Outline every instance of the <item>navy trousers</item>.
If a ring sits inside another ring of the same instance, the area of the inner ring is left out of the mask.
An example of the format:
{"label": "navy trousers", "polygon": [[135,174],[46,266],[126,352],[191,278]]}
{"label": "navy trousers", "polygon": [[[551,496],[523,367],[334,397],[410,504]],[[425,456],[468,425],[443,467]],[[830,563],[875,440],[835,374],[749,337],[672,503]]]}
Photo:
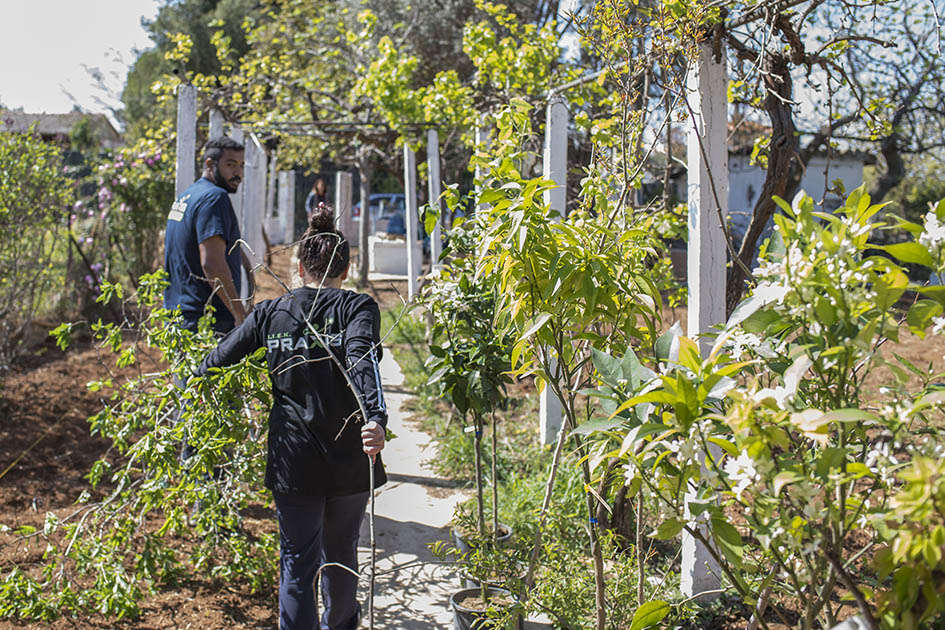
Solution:
{"label": "navy trousers", "polygon": [[359,531],[369,496],[368,492],[338,497],[309,497],[288,495],[274,492],[280,532],[280,579],[279,602],[281,630],[355,630],[359,624],[360,608],[356,598],[358,577],[339,567],[327,567],[320,574],[322,616],[319,625],[315,624],[313,581],[317,570],[323,564],[331,562],[340,563],[357,571],[357,547]]}

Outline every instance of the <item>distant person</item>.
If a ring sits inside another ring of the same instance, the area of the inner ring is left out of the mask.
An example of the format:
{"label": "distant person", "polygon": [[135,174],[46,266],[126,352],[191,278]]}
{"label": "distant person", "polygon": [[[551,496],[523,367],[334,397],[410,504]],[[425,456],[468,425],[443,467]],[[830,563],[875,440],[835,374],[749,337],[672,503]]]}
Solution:
{"label": "distant person", "polygon": [[327,191],[327,186],[325,181],[322,177],[318,177],[315,181],[309,194],[306,199],[305,204],[306,212],[309,219],[318,208],[320,204],[328,205],[329,201]]}
{"label": "distant person", "polygon": [[241,238],[238,222],[228,194],[236,192],[242,179],[244,167],[244,146],[230,138],[222,137],[208,141],[203,149],[203,175],[177,198],[169,213],[165,237],[165,268],[170,282],[164,293],[165,308],[180,307],[183,328],[195,331],[208,303],[213,305],[215,321],[213,328],[219,334],[225,334],[244,321],[247,313],[240,298],[242,264],[249,267],[237,242]]}
{"label": "distant person", "polygon": [[349,243],[335,227],[331,207],[314,212],[298,247],[298,271],[306,285],[276,299],[264,301],[202,361],[197,374],[202,375],[212,368],[231,365],[264,346],[272,387],[265,485],[274,495],[280,535],[279,627],[283,630],[305,629],[353,630],[358,627],[361,608],[357,601],[358,577],[339,567],[326,567],[320,578],[325,607],[321,620],[315,620],[313,580],[320,565],[337,562],[357,571],[357,546],[360,526],[371,491],[370,468],[374,470],[375,488],[387,480],[379,454],[384,447],[387,416],[377,361],[381,351],[379,307],[370,296],[341,288],[348,273],[350,254]]}

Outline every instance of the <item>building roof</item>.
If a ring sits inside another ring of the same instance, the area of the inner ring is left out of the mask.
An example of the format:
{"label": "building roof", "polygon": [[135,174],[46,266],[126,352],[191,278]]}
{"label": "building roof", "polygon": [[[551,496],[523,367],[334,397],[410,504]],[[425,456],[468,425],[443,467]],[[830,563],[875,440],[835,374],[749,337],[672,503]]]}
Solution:
{"label": "building roof", "polygon": [[59,136],[68,137],[75,125],[84,118],[88,118],[91,126],[98,140],[106,147],[113,147],[121,144],[122,138],[105,115],[73,112],[63,114],[31,113],[8,110],[0,110],[0,131],[12,131],[22,133],[27,132],[35,123],[37,132],[44,137],[52,137]]}
{"label": "building roof", "polygon": [[[771,136],[772,130],[770,126],[749,119],[733,117],[728,123],[727,143],[730,155],[750,155],[753,151],[755,142],[758,138]],[[831,152],[831,159],[848,159],[852,161],[861,161],[865,164],[875,163],[875,156],[866,151],[847,149],[836,149]],[[822,148],[814,152],[813,156],[824,156],[828,153]]]}

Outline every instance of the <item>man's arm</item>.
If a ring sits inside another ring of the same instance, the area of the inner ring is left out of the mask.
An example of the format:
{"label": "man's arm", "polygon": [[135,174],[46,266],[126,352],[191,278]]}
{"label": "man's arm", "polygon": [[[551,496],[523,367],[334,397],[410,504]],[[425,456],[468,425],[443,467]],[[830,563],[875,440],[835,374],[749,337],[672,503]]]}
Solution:
{"label": "man's arm", "polygon": [[226,244],[223,236],[211,236],[199,244],[200,261],[206,278],[214,290],[219,289],[223,303],[233,315],[237,327],[243,322],[246,316],[246,312],[238,294],[226,260]]}

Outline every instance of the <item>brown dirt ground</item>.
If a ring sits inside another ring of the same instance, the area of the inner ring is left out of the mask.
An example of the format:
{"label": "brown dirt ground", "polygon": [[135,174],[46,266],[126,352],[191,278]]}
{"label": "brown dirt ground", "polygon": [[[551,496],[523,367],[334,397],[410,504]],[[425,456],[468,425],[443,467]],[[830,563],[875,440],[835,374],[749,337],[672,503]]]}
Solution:
{"label": "brown dirt ground", "polygon": [[[99,395],[84,387],[89,381],[103,377],[110,356],[84,342],[63,353],[47,339],[0,377],[0,524],[16,527],[26,524],[41,526],[47,510],[68,515],[78,494],[88,485],[83,477],[108,446],[103,440],[89,435],[87,418],[100,409]],[[274,628],[277,624],[275,591],[253,595],[245,585],[221,583],[202,577],[143,599],[141,618],[134,622],[112,622],[96,616],[79,619],[63,619],[50,623],[25,624],[0,620],[0,630],[11,628],[189,628]],[[889,356],[893,351],[917,363],[933,362],[940,370],[944,367],[945,340],[938,338],[922,340],[906,333],[899,343],[883,349]],[[404,282],[377,282],[368,288],[382,307],[400,304],[407,291]],[[22,547],[8,535],[0,535],[0,572],[7,573],[14,559],[23,555]],[[273,297],[283,291],[278,282],[260,272],[257,299]],[[288,255],[276,256],[271,269],[281,278],[288,278]],[[874,387],[884,382],[881,373],[871,377]],[[676,309],[675,316],[685,324],[685,309]]]}

